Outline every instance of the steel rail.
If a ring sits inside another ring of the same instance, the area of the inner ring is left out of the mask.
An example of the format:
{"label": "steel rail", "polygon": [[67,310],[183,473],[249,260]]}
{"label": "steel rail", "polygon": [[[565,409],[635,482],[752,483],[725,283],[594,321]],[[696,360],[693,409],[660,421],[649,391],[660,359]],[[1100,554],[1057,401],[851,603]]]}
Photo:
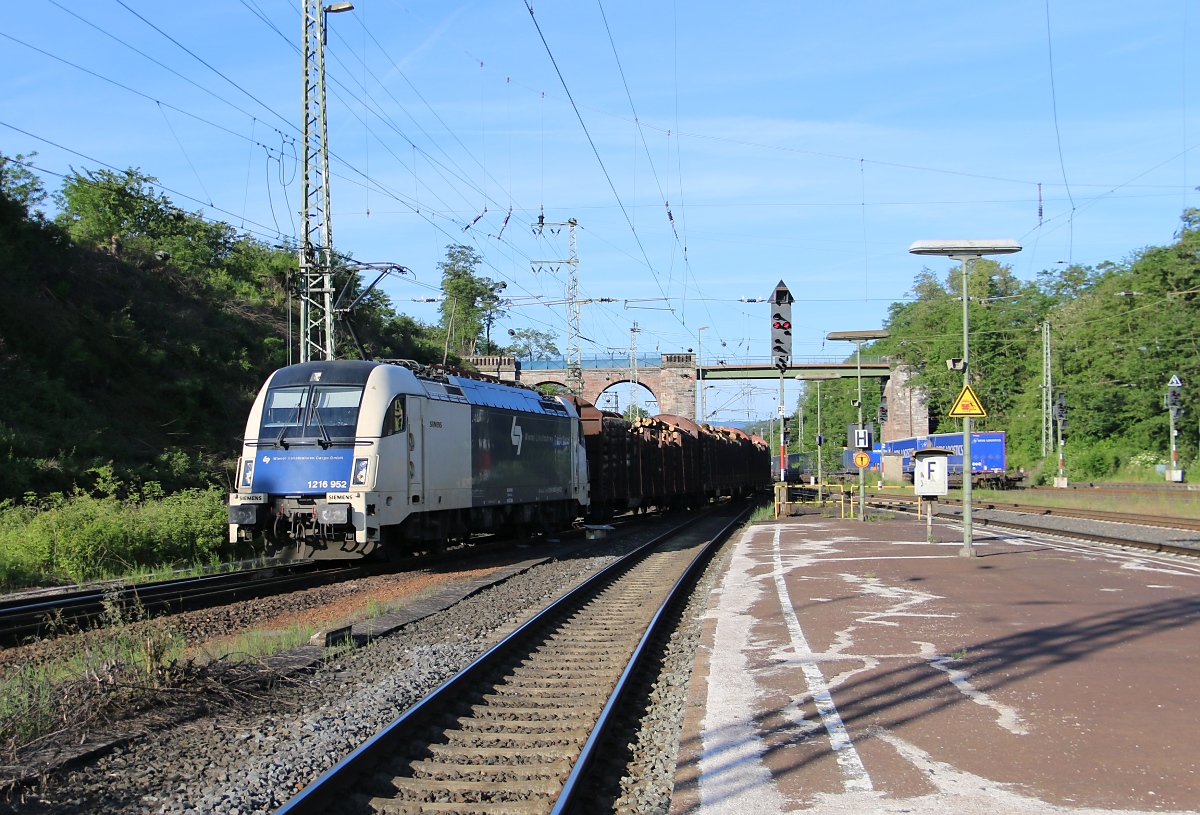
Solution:
{"label": "steel rail", "polygon": [[586,786],[587,775],[595,760],[597,750],[609,728],[615,713],[624,700],[630,680],[644,665],[651,640],[660,632],[664,618],[708,561],[711,554],[719,548],[749,513],[752,508],[748,507],[739,513],[702,548],[677,580],[655,614],[629,661],[572,769],[550,815],[565,815],[577,811],[581,792]]}
{"label": "steel rail", "polygon": [[[610,564],[552,603],[418,702],[324,773],[277,811],[275,815],[311,815],[328,812],[336,797],[355,779],[391,757],[396,745],[406,743],[411,735],[434,719],[502,662],[529,650],[527,639],[552,621],[564,618],[590,596],[599,592],[643,561],[659,547],[714,513],[708,512],[696,516],[646,543]],[[564,806],[569,806],[595,756],[596,747],[619,702],[618,694],[624,693],[636,668],[631,659],[622,672],[567,779],[571,791]],[[740,512],[703,546],[683,572],[692,574],[698,565],[748,513],[746,509]],[[664,614],[688,580],[681,576],[651,619],[651,626],[661,626]],[[643,657],[655,632],[647,628],[633,654]]]}
{"label": "steel rail", "polygon": [[1032,491],[1056,491],[1060,493],[1067,491],[1075,491],[1082,492],[1091,491],[1099,493],[1108,492],[1143,493],[1180,493],[1186,495],[1194,495],[1200,492],[1200,484],[1159,483],[1117,482],[1079,482],[1064,488],[1048,486],[1033,486],[1022,488]]}
{"label": "steel rail", "polygon": [[[971,502],[974,508],[1017,513],[1035,516],[1058,517],[1131,524],[1135,525],[1195,531],[1200,531],[1200,520],[1178,516],[1132,513],[1030,504],[1007,503],[975,499]],[[867,495],[869,500],[874,500],[877,504],[889,502],[893,503],[916,504],[915,499],[905,496],[890,496],[875,493]],[[961,507],[961,499],[939,498],[938,503]]]}
{"label": "steel rail", "polygon": [[[1196,557],[1200,556],[1200,546],[1144,541],[1111,535],[1053,528],[1046,526],[1014,520],[975,517],[976,525],[1017,530],[1041,534],[1045,534],[1150,551],[1158,553],[1166,553]],[[868,501],[873,506],[911,513],[916,511],[908,507],[915,506],[915,501],[909,501],[896,497],[885,501]],[[957,516],[947,515],[941,517],[951,520],[958,520]],[[987,509],[987,505],[977,504],[976,509]],[[997,508],[993,511],[1008,512],[1012,510]],[[1044,513],[1033,517],[1047,517]],[[1146,526],[1146,524],[1131,523],[1130,525],[1139,525]],[[1075,519],[1088,520],[1080,517]]]}
{"label": "steel rail", "polygon": [[[988,501],[974,500],[972,503],[975,508],[1018,513],[1029,515],[1071,518],[1099,521],[1123,523],[1143,526],[1200,531],[1200,520],[1178,517],[1096,510],[1053,507],[1031,504],[1000,503]],[[945,503],[960,506],[962,502],[957,499],[940,499],[938,503]]]}
{"label": "steel rail", "polygon": [[365,569],[359,562],[346,566],[312,562],[282,565],[217,574],[79,591],[37,599],[11,598],[0,603],[0,644],[17,644],[26,639],[52,632],[56,626],[83,627],[102,618],[115,606],[126,613],[137,608],[141,613],[179,612],[290,591],[356,576]]}

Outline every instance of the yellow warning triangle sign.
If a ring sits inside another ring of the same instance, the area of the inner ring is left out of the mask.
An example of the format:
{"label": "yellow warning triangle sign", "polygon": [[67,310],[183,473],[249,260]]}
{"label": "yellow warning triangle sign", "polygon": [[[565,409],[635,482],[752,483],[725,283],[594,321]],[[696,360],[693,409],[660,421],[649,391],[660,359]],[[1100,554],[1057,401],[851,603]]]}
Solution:
{"label": "yellow warning triangle sign", "polygon": [[969,384],[965,386],[955,401],[949,414],[950,418],[987,418],[987,413]]}

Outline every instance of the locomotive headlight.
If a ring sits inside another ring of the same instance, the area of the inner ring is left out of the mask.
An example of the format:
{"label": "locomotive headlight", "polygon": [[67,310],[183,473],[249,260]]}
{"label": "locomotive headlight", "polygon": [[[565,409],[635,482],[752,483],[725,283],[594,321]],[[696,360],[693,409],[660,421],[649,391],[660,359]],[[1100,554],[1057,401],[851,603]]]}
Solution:
{"label": "locomotive headlight", "polygon": [[369,458],[355,458],[352,473],[352,485],[357,486],[365,486],[367,482],[369,467]]}
{"label": "locomotive headlight", "polygon": [[254,465],[254,458],[243,459],[240,481],[240,486],[250,490],[252,485]]}

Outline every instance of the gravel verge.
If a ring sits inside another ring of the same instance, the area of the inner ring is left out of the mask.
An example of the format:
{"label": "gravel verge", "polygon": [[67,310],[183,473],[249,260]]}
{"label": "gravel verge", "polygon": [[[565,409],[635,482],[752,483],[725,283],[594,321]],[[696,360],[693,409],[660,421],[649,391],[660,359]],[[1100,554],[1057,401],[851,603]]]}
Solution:
{"label": "gravel verge", "polygon": [[154,733],[75,770],[63,771],[35,787],[10,790],[0,812],[123,813],[209,812],[236,815],[272,812],[326,769],[547,604],[604,565],[663,531],[661,525],[649,524],[570,556],[542,564],[471,596],[450,609],[414,623],[359,650],[342,653],[313,674],[282,683],[275,689],[245,694],[237,704],[204,713],[188,723]]}

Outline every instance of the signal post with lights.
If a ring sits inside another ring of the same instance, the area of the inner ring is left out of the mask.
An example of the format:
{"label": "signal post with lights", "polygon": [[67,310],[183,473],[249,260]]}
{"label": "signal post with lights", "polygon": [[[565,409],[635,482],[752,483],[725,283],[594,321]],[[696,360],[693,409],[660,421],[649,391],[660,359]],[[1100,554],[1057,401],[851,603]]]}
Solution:
{"label": "signal post with lights", "polygon": [[781,428],[779,474],[781,483],[786,481],[786,450],[788,438],[784,405],[784,375],[789,367],[792,350],[792,336],[791,309],[794,299],[785,283],[781,280],[776,286],[771,299],[772,309],[771,329],[772,333],[772,349],[773,363],[779,371],[779,396],[778,407]]}

